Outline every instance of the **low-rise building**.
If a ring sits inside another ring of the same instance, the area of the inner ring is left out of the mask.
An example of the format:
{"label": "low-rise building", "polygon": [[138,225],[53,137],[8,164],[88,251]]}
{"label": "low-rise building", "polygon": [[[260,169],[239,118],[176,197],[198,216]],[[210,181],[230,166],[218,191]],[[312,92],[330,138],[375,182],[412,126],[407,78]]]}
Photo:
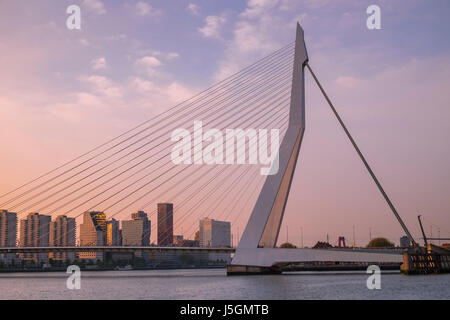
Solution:
{"label": "low-rise building", "polygon": [[205,218],[200,221],[200,227],[199,231],[200,241],[200,247],[231,247],[231,222],[219,221],[213,219]]}

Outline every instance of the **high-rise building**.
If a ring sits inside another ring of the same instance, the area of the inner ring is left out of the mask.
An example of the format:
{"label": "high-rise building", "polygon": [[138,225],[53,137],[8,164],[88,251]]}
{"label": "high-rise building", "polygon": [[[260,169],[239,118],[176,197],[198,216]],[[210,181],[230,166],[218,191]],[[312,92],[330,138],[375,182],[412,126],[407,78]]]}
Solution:
{"label": "high-rise building", "polygon": [[205,218],[200,221],[200,227],[199,231],[200,241],[200,247],[231,247],[231,223],[223,221],[217,221],[213,219]]}
{"label": "high-rise building", "polygon": [[[20,221],[20,230],[19,245],[22,247],[48,247],[49,245],[50,228],[51,216],[46,215],[42,215],[38,213],[30,213],[26,218]],[[21,256],[22,260],[32,260],[36,262],[36,263],[47,262],[47,253],[22,253]]]}
{"label": "high-rise building", "polygon": [[0,247],[16,247],[17,229],[17,214],[12,212],[8,212],[7,210],[0,210]]}
{"label": "high-rise building", "polygon": [[[54,221],[50,222],[50,226],[49,245],[56,247],[75,246],[76,232],[76,225],[75,218],[69,218],[65,215],[61,215],[56,217]],[[67,252],[54,252],[49,254],[49,259],[65,261],[68,260],[72,261],[75,260],[75,253],[73,252],[65,253]]]}
{"label": "high-rise building", "polygon": [[151,222],[148,218],[146,213],[142,211],[138,211],[131,214],[131,220],[122,221],[122,245],[127,246],[147,246],[150,244]]}
{"label": "high-rise building", "polygon": [[143,211],[136,211],[131,214],[131,219],[133,220],[137,220],[141,219],[144,220],[148,220],[148,218],[147,213],[146,213]]}
{"label": "high-rise building", "polygon": [[[16,247],[17,231],[17,214],[12,212],[8,212],[7,210],[0,210],[0,247]],[[0,254],[0,261],[6,264],[11,264],[11,262],[17,258],[17,255],[12,253],[7,253],[5,254]]]}
{"label": "high-rise building", "polygon": [[[104,246],[106,243],[106,214],[102,212],[93,211],[89,212],[85,212],[83,216],[83,222],[80,226],[80,246]],[[94,259],[103,260],[103,253],[99,252],[79,252],[79,258],[84,259]]]}
{"label": "high-rise building", "polygon": [[106,222],[106,245],[111,246],[120,246],[121,244],[121,232],[119,228],[119,221],[112,218],[112,219]]}
{"label": "high-rise building", "polygon": [[169,246],[173,244],[173,203],[159,203],[157,206],[158,215],[157,220],[158,218],[158,245],[163,246]]}

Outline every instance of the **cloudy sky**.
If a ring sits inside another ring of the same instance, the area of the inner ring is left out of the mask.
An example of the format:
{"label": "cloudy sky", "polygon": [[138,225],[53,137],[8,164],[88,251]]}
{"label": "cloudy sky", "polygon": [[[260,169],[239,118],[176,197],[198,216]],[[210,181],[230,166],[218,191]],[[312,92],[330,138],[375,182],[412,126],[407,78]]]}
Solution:
{"label": "cloudy sky", "polygon": [[[446,0],[405,0],[401,1],[271,0],[138,1],[64,0],[0,0],[0,142],[2,149],[0,160],[0,194],[70,159],[187,98],[232,73],[294,40],[296,22],[300,21],[305,31],[310,63],[414,236],[420,237],[416,216],[419,212],[427,218],[426,232],[437,232],[438,225],[442,236],[450,236],[450,58],[449,23],[450,3]],[[355,224],[357,244],[367,244],[371,227],[372,236],[385,236],[398,243],[401,230],[311,79],[307,74],[307,129],[280,238],[286,239],[286,224],[289,229],[289,241],[300,244],[300,227],[303,227],[305,245],[311,245],[329,235],[334,243],[341,234],[350,240]],[[373,3],[381,7],[381,30],[368,30],[366,8]],[[68,30],[66,9],[71,3],[81,7],[81,30]],[[241,232],[246,224],[243,220],[240,225]]]}

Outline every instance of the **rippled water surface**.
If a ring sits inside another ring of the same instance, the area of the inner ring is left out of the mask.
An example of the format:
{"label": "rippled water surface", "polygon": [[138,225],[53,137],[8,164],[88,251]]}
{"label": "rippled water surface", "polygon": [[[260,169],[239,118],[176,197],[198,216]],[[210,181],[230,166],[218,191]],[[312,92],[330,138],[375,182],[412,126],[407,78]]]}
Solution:
{"label": "rippled water surface", "polygon": [[237,276],[227,277],[225,269],[197,269],[195,270],[159,270],[137,271],[84,271],[81,275],[81,290],[69,290],[66,286],[67,274],[63,272],[33,273],[0,273],[0,299],[450,299],[450,274],[423,276],[405,276],[398,273],[381,274],[381,290],[368,290],[366,284],[368,275],[364,273],[292,273],[280,275],[248,276]]}

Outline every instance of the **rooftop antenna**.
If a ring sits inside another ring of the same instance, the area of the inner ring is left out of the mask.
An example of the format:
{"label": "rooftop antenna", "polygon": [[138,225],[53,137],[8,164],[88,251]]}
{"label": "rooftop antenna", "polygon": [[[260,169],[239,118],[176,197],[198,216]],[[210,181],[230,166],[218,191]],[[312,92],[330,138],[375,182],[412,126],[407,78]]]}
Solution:
{"label": "rooftop antenna", "polygon": [[430,225],[430,240],[429,238],[430,242],[431,243],[432,243],[433,233],[432,229],[432,225]]}
{"label": "rooftop antenna", "polygon": [[299,228],[301,229],[301,248],[304,248],[303,237],[303,227]]}
{"label": "rooftop antenna", "polygon": [[353,247],[356,247],[355,236],[355,225],[353,225]]}

